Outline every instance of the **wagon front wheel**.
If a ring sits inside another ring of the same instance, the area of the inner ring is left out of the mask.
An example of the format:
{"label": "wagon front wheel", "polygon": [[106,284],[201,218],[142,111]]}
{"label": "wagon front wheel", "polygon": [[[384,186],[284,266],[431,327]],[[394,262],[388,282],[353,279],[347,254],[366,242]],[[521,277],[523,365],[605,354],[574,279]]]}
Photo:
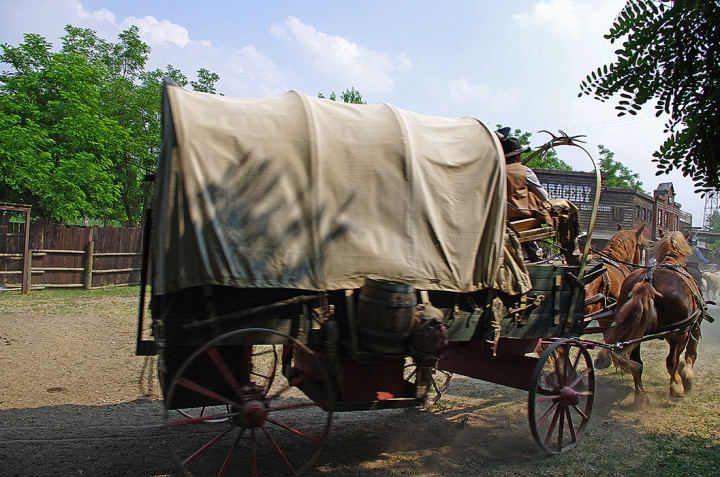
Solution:
{"label": "wagon front wheel", "polygon": [[582,436],[589,420],[593,404],[595,389],[594,369],[590,354],[582,343],[574,339],[555,341],[544,351],[535,368],[530,384],[528,399],[528,416],[532,435],[540,447],[547,452],[553,454],[562,452],[574,446]]}
{"label": "wagon front wheel", "polygon": [[452,373],[437,368],[437,360],[430,366],[421,366],[428,363],[420,363],[420,366],[413,358],[407,358],[404,368],[404,379],[407,384],[414,388],[419,397],[424,398],[426,405],[431,405],[437,403],[441,398],[444,393],[448,390],[453,377]]}
{"label": "wagon front wheel", "polygon": [[[300,475],[313,464],[328,436],[332,413],[333,396],[327,373],[321,360],[310,348],[286,334],[266,329],[244,329],[221,335],[197,349],[178,369],[165,392],[165,427],[168,444],[184,475],[191,476],[247,475],[252,476]],[[187,412],[187,407],[204,408],[203,413]],[[312,401],[299,388],[312,391]],[[302,355],[300,368],[296,367],[297,355]],[[277,359],[281,349],[282,359]]]}

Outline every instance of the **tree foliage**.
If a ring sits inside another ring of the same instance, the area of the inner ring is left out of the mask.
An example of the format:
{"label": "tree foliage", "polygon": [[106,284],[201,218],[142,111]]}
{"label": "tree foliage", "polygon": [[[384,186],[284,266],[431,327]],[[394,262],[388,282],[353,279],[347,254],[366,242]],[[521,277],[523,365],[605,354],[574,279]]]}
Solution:
{"label": "tree foliage", "polygon": [[[351,86],[351,89],[340,92],[344,103],[359,104],[368,104],[364,101],[363,101],[361,93]],[[326,98],[323,93],[318,92],[318,98],[325,99],[329,99],[336,102],[337,97],[333,90],[328,98]]]}
{"label": "tree foliage", "polygon": [[[33,217],[48,218],[61,223],[75,222],[85,219],[136,226],[149,199],[149,190],[143,180],[145,174],[154,171],[160,144],[160,103],[161,81],[164,76],[171,76],[181,85],[187,85],[187,77],[169,64],[166,70],[146,71],[145,67],[151,48],[140,39],[137,26],[120,32],[117,44],[99,38],[95,31],[67,25],[59,51],[53,52],[51,43],[38,34],[24,34],[24,42],[16,46],[0,44],[0,62],[9,65],[9,70],[0,72],[0,202],[32,204]],[[218,75],[201,68],[193,89],[214,93]]]}
{"label": "tree foliage", "polygon": [[657,163],[657,176],[678,169],[694,180],[696,191],[705,194],[720,188],[720,61],[720,2],[712,0],[629,0],[616,19],[606,38],[613,42],[623,40],[622,47],[616,51],[617,58],[614,63],[600,67],[581,82],[579,96],[590,95],[603,102],[618,94],[620,98],[616,107],[619,117],[628,114],[634,115],[649,103],[654,104],[656,116],[666,115],[665,132],[670,135],[653,155],[653,162]]}
{"label": "tree foliage", "polygon": [[599,169],[605,177],[605,185],[608,187],[633,189],[639,191],[643,191],[642,184],[639,180],[639,174],[633,172],[621,163],[614,160],[614,153],[609,150],[602,145],[598,145],[600,160]]}
{"label": "tree foliage", "polygon": [[[720,232],[720,211],[716,210],[706,218],[706,229],[715,232]],[[720,240],[709,239],[705,239],[707,244],[707,248],[714,252],[720,253]]]}

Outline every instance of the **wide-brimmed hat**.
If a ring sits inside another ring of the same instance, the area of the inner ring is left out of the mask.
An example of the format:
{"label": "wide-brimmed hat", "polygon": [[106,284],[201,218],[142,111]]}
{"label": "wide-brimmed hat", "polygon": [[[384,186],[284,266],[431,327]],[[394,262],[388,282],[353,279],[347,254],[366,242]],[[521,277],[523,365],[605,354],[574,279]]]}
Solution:
{"label": "wide-brimmed hat", "polygon": [[507,138],[501,142],[506,159],[507,158],[513,157],[522,153],[531,151],[530,147],[523,147],[517,138]]}

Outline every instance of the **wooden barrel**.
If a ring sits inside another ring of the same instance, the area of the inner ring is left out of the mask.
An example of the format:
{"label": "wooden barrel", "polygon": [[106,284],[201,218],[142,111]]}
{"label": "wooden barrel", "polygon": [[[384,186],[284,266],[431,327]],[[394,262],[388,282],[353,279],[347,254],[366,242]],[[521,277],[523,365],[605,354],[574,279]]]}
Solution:
{"label": "wooden barrel", "polygon": [[407,345],[411,335],[414,323],[414,315],[417,298],[415,288],[409,283],[397,278],[374,275],[368,275],[360,292],[357,317],[361,347],[383,354],[404,354],[407,350]]}

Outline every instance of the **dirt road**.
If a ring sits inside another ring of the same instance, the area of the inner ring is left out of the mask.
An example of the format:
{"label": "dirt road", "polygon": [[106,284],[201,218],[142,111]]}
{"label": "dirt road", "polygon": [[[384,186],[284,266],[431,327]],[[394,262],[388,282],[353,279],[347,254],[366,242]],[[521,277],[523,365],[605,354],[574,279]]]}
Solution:
{"label": "dirt road", "polygon": [[[652,437],[670,431],[710,437],[720,429],[717,406],[720,384],[714,373],[720,360],[720,323],[706,326],[698,360],[695,392],[683,400],[669,401],[663,363],[666,346],[660,342],[648,343],[644,356],[647,368],[646,387],[653,403],[643,412],[632,408],[632,381],[612,369],[598,373],[596,404],[586,436],[575,449],[560,456],[547,457],[536,447],[527,425],[525,392],[460,377],[455,378],[447,395],[431,411],[415,409],[341,413],[334,419],[328,444],[308,475],[318,476],[437,476],[634,475],[654,459]],[[0,475],[6,476],[180,476],[166,448],[157,384],[151,372],[154,368],[153,359],[134,356],[134,296],[90,298],[66,310],[56,310],[51,300],[45,309],[18,309],[17,301],[0,298]],[[680,418],[685,423],[683,428],[676,427]],[[117,314],[118,306],[128,310]]]}

